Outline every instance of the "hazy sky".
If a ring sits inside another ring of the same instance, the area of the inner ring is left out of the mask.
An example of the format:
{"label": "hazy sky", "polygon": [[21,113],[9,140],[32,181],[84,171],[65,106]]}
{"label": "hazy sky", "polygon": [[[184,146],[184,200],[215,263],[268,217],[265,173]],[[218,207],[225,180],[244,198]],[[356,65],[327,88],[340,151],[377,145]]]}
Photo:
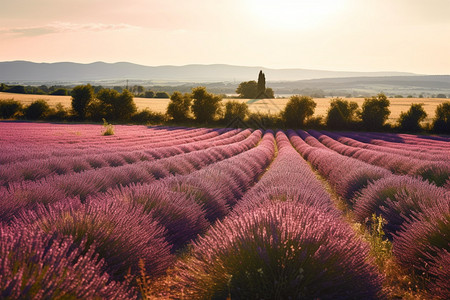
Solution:
{"label": "hazy sky", "polygon": [[0,0],[0,61],[27,60],[38,62],[50,62],[69,61],[88,63],[96,61],[116,62],[125,61],[148,65],[214,64],[218,63],[275,68],[300,68],[351,71],[404,71],[427,74],[450,74],[450,0],[180,0]]}

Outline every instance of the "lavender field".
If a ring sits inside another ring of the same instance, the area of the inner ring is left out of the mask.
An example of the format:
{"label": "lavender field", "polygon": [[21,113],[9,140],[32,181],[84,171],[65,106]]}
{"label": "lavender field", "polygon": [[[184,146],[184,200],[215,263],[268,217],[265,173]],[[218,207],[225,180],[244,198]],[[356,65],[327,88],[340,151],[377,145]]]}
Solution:
{"label": "lavender field", "polygon": [[[5,299],[295,299],[379,299],[416,295],[427,298],[447,299],[450,290],[450,137],[365,132],[285,131],[114,125],[114,135],[103,136],[103,126],[36,123],[0,122],[0,298]],[[403,275],[414,284],[406,285],[393,279]],[[380,262],[380,251],[390,257]],[[382,251],[376,245],[387,245]]]}

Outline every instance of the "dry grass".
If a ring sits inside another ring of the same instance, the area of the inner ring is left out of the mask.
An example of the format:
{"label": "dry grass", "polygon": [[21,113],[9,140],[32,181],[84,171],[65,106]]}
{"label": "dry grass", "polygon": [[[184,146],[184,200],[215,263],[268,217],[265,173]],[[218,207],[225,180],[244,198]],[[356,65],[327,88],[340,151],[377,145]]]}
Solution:
{"label": "dry grass", "polygon": [[[407,111],[412,103],[424,103],[424,108],[428,116],[425,122],[430,122],[434,117],[436,107],[449,99],[429,98],[390,98],[390,106],[391,114],[388,121],[393,124],[397,121],[402,111]],[[65,96],[38,95],[20,94],[16,94],[0,92],[0,100],[7,99],[14,99],[21,102],[26,105],[38,99],[43,99],[47,101],[52,108],[58,103],[61,103],[65,108],[70,108],[71,104],[71,96]],[[250,112],[273,113],[277,113],[283,110],[289,99],[269,99],[259,100],[249,105]],[[165,113],[170,99],[146,98],[133,98],[139,110],[147,108],[155,112]],[[315,112],[315,116],[325,116],[327,112],[331,98],[313,98],[317,105]],[[357,102],[360,108],[365,98],[345,98],[348,100]],[[224,102],[233,100],[246,103],[249,99],[224,99]]]}

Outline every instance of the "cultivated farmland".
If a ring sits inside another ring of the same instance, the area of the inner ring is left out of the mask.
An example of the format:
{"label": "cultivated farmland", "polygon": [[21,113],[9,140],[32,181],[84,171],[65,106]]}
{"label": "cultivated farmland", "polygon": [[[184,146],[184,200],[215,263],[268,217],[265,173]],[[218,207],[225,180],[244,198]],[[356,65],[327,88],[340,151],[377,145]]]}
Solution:
{"label": "cultivated farmland", "polygon": [[114,127],[114,135],[103,136],[103,126],[8,122],[0,122],[0,294],[2,298],[79,298],[132,299],[141,297],[175,299],[285,299],[289,298],[324,299],[380,299],[402,295],[445,298],[449,295],[450,231],[450,137],[361,132],[287,131],[134,126],[118,125]]}

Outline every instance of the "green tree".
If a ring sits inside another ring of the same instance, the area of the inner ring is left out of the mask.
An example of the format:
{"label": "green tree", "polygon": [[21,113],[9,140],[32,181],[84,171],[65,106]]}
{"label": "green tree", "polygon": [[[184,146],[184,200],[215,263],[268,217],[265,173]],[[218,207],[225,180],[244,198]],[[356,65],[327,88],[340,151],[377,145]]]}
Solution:
{"label": "green tree", "polygon": [[93,87],[89,84],[85,85],[80,85],[73,88],[72,93],[72,98],[71,103],[72,109],[76,117],[77,117],[83,121],[86,117],[86,110],[91,101],[94,99],[94,91]]}
{"label": "green tree", "polygon": [[29,106],[25,108],[25,117],[30,120],[36,120],[45,117],[46,113],[48,113],[50,108],[48,104],[45,100],[37,100],[33,102],[29,105]]}
{"label": "green tree", "polygon": [[283,120],[288,127],[296,128],[301,127],[304,125],[306,119],[312,116],[314,113],[315,108],[317,104],[313,100],[310,96],[306,96],[295,95],[290,97],[290,99],[282,113]]}
{"label": "green tree", "polygon": [[384,94],[379,94],[370,98],[366,98],[362,106],[361,118],[365,127],[370,130],[381,129],[388,118],[390,112],[389,108],[390,102]]}
{"label": "green tree", "polygon": [[116,120],[126,120],[130,119],[131,115],[137,111],[137,109],[134,101],[133,96],[128,90],[124,90],[119,96],[113,106],[114,116]]}
{"label": "green tree", "polygon": [[197,87],[192,89],[192,95],[193,101],[192,110],[195,118],[198,122],[203,123],[203,122],[207,123],[213,121],[216,115],[219,111],[222,99],[218,96],[207,92],[205,87]]}
{"label": "green tree", "polygon": [[272,88],[266,88],[265,94],[266,94],[268,98],[275,98],[274,92]]}
{"label": "green tree", "polygon": [[115,86],[112,88],[120,93],[124,90],[123,89],[121,86]]}
{"label": "green tree", "polygon": [[225,111],[224,120],[226,121],[230,121],[234,119],[234,118],[238,118],[242,120],[244,120],[249,113],[248,106],[246,103],[242,103],[237,101],[230,101],[225,104]]}
{"label": "green tree", "polygon": [[50,109],[47,115],[46,119],[54,121],[62,121],[68,118],[68,110],[61,104],[63,103],[57,103],[55,107],[56,108],[50,108]]}
{"label": "green tree", "polygon": [[399,125],[401,130],[408,131],[419,131],[422,129],[420,125],[420,122],[424,120],[427,116],[427,115],[423,108],[424,103],[416,104],[412,103],[414,104],[411,104],[410,108],[407,112],[403,112],[400,114],[399,121]]}
{"label": "green tree", "polygon": [[173,120],[178,122],[187,120],[189,116],[189,112],[191,105],[192,99],[190,94],[186,93],[184,95],[179,92],[174,92],[170,98],[170,101],[167,108],[167,115],[173,119]]}
{"label": "green tree", "polygon": [[249,99],[254,99],[256,96],[258,92],[258,87],[257,82],[253,80],[254,81],[241,82],[236,90],[236,93],[240,95],[239,96],[240,98]]}
{"label": "green tree", "polygon": [[264,73],[263,73],[261,69],[258,76],[257,89],[258,94],[263,93],[266,91],[266,81]]}
{"label": "green tree", "polygon": [[160,124],[166,121],[167,121],[167,117],[165,114],[151,111],[147,108],[141,111],[134,113],[131,117],[130,121],[136,124]]}
{"label": "green tree", "polygon": [[170,98],[169,94],[166,92],[157,92],[156,91],[155,98]]}
{"label": "green tree", "polygon": [[336,98],[331,100],[329,109],[327,113],[326,124],[329,129],[347,129],[351,127],[352,122],[356,121],[356,117],[358,108],[358,104],[355,102],[344,100],[340,98]]}
{"label": "green tree", "polygon": [[13,93],[26,94],[26,90],[24,86],[20,85],[15,85],[10,87],[5,90],[4,91],[4,92]]}
{"label": "green tree", "polygon": [[135,95],[140,95],[144,93],[145,88],[143,86],[139,85],[134,85],[131,89],[132,93]]}
{"label": "green tree", "polygon": [[22,104],[19,102],[13,99],[8,99],[6,100],[0,100],[0,117],[4,119],[6,119],[13,118],[16,114],[22,110]]}
{"label": "green tree", "polygon": [[438,133],[450,133],[450,101],[447,101],[437,106],[435,113],[435,117],[433,120],[433,131],[434,131]]}
{"label": "green tree", "polygon": [[151,90],[146,90],[148,91],[145,91],[144,97],[147,98],[154,98],[155,96],[155,92]]}
{"label": "green tree", "polygon": [[134,112],[136,112],[136,106],[134,102],[133,95],[129,91],[125,89],[121,94],[115,90],[111,89],[101,89],[97,95],[97,99],[101,101],[104,105],[100,105],[99,109],[101,109],[105,115],[104,117],[107,119],[124,121],[129,119]]}
{"label": "green tree", "polygon": [[51,95],[68,95],[68,90],[65,88],[59,88],[54,91],[49,94]]}

